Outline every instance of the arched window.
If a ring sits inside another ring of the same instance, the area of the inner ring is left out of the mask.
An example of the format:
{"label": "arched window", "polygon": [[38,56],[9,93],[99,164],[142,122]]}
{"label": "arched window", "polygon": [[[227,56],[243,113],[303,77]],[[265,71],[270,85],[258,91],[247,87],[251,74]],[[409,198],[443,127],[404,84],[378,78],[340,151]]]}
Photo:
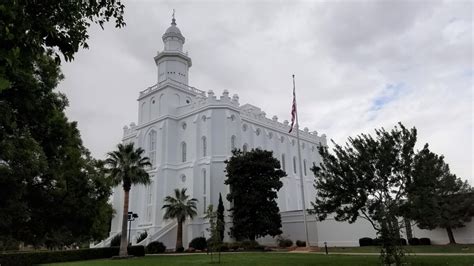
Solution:
{"label": "arched window", "polygon": [[286,171],[286,165],[285,158],[285,154],[282,154],[281,158],[282,170],[285,171]]}
{"label": "arched window", "polygon": [[148,152],[148,156],[152,165],[153,168],[155,166],[156,150],[156,140],[157,134],[155,130],[151,130],[149,133]]}
{"label": "arched window", "polygon": [[181,143],[182,157],[182,162],[186,162],[186,143],[184,142]]}
{"label": "arched window", "polygon": [[243,152],[247,152],[248,150],[248,146],[249,145],[245,144],[243,146]]}
{"label": "arched window", "polygon": [[304,175],[307,176],[307,170],[306,167],[307,169],[306,164],[306,160],[303,160],[303,163]]}
{"label": "arched window", "polygon": [[297,173],[296,166],[296,156],[294,156],[293,159],[293,165],[294,173],[296,174]]}
{"label": "arched window", "polygon": [[207,156],[207,141],[205,136],[203,136],[202,139],[202,152],[203,156]]}
{"label": "arched window", "polygon": [[234,150],[236,147],[236,136],[234,135],[232,136],[231,137],[231,150]]}
{"label": "arched window", "polygon": [[203,213],[205,213],[207,209],[207,180],[206,169],[202,169],[203,187]]}

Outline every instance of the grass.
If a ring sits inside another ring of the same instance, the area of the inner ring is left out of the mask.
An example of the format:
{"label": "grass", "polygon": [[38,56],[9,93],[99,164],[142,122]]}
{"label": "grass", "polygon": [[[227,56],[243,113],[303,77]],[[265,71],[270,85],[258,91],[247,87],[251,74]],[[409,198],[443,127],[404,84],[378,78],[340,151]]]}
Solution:
{"label": "grass", "polygon": [[[474,255],[474,244],[458,244],[456,245],[442,245],[420,246],[404,246],[407,253],[416,253],[414,254],[421,253],[471,253]],[[365,247],[328,247],[328,253],[335,252],[361,253],[380,253],[380,247],[372,246]],[[320,250],[324,251],[324,247]]]}
{"label": "grass", "polygon": [[[351,255],[326,255],[310,253],[301,254],[289,253],[228,253],[222,254],[221,261],[221,265],[237,265],[241,266],[252,265],[272,266],[287,265],[349,265],[353,266],[362,265],[381,265],[378,256]],[[210,256],[202,254],[192,254],[194,255],[172,256],[149,256],[124,260],[97,260],[52,264],[52,266],[109,266],[132,265],[136,266],[155,265],[185,266],[194,265],[207,265],[211,264]],[[410,256],[406,258],[408,265],[421,265],[425,266],[448,265],[460,266],[467,265],[472,266],[474,263],[474,255],[472,256]]]}

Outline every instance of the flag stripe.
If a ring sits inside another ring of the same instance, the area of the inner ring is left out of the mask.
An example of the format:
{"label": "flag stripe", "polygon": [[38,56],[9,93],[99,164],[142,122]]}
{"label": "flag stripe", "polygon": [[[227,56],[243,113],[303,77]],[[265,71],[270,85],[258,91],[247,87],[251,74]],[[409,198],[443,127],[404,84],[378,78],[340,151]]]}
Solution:
{"label": "flag stripe", "polygon": [[296,105],[295,88],[293,88],[293,102],[291,112],[291,124],[289,132],[290,133],[292,132],[294,124],[296,117],[296,111],[297,113]]}

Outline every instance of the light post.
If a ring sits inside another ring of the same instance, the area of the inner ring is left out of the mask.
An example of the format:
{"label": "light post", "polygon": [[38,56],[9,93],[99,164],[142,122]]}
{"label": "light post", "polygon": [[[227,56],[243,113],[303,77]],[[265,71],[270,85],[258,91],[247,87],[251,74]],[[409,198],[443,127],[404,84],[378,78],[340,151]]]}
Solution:
{"label": "light post", "polygon": [[138,218],[138,214],[137,213],[129,212],[128,213],[129,228],[128,241],[130,246],[131,244],[130,240],[131,232],[131,222]]}

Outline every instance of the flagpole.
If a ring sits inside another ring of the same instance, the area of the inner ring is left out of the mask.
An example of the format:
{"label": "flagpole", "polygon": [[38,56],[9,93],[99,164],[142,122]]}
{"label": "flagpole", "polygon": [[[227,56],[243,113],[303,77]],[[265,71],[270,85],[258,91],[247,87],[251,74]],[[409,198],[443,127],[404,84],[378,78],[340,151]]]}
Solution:
{"label": "flagpole", "polygon": [[304,186],[304,181],[301,156],[301,150],[299,134],[299,127],[298,116],[296,100],[295,83],[295,76],[293,73],[293,90],[295,101],[295,107],[296,113],[295,111],[296,129],[296,133],[298,150],[299,164],[300,185],[301,189],[302,204],[305,233],[306,241],[306,247],[310,247],[308,231],[306,214]]}

